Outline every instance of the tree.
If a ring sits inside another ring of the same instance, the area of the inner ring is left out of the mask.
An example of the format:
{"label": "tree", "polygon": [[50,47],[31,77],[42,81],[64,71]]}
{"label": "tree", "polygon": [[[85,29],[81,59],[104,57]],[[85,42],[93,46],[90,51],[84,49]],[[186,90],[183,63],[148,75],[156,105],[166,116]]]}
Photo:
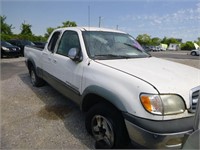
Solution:
{"label": "tree", "polygon": [[27,25],[24,21],[24,23],[22,23],[21,28],[21,33],[19,34],[24,35],[32,35],[32,33],[31,29],[32,25],[28,24]]}
{"label": "tree", "polygon": [[44,35],[46,39],[48,38],[55,28],[49,27],[46,29],[47,34],[46,32],[45,35]]}
{"label": "tree", "polygon": [[160,45],[161,41],[161,39],[157,37],[155,37],[151,39],[151,45],[157,46]]}
{"label": "tree", "polygon": [[182,43],[181,46],[181,50],[190,50],[195,49],[194,44],[192,41],[187,41],[186,43]]}
{"label": "tree", "polygon": [[149,45],[151,41],[151,37],[147,34],[141,34],[143,35],[138,35],[136,39],[137,39],[138,42],[142,45]]}
{"label": "tree", "polygon": [[13,34],[12,31],[13,27],[14,28],[11,23],[11,25],[9,25],[5,22],[6,18],[6,16],[0,16],[1,22],[1,34],[13,35],[11,34]]}
{"label": "tree", "polygon": [[77,26],[76,22],[72,21],[66,21],[61,23],[64,25],[61,27],[76,27]]}
{"label": "tree", "polygon": [[200,46],[200,36],[199,38],[198,36],[197,41],[193,41],[196,43]]}
{"label": "tree", "polygon": [[169,45],[171,43],[176,44],[180,44],[180,43],[177,39],[173,38],[170,38],[164,37],[162,41],[161,42],[161,43]]}
{"label": "tree", "polygon": [[45,34],[45,38],[48,38],[53,31],[54,30],[58,28],[69,27],[76,27],[77,26],[76,22],[72,21],[64,21],[66,22],[62,22],[62,26],[59,26],[55,28],[49,27],[47,29]]}

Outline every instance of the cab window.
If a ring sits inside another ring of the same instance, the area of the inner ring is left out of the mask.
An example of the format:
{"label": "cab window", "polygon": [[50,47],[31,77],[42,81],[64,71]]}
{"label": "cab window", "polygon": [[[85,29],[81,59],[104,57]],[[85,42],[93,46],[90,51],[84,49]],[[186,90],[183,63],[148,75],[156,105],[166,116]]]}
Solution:
{"label": "cab window", "polygon": [[52,52],[53,53],[57,42],[59,38],[60,34],[60,32],[58,31],[56,32],[54,32],[48,45],[48,50]]}
{"label": "cab window", "polygon": [[62,36],[58,47],[57,54],[63,55],[64,56],[68,56],[68,53],[71,48],[76,48],[80,49],[80,44],[78,34],[74,31],[65,31]]}

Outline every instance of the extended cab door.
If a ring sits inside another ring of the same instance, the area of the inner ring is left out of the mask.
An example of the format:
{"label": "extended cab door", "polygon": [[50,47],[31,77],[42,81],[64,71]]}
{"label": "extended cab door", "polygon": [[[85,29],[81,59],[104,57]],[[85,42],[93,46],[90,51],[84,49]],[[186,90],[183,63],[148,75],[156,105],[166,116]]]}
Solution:
{"label": "extended cab door", "polygon": [[56,45],[57,45],[59,37],[60,37],[61,33],[60,31],[55,31],[57,32],[54,32],[47,46],[42,52],[42,68],[44,72],[43,75],[46,76],[44,77],[49,79],[54,72],[54,69],[52,65],[54,60],[53,57]]}

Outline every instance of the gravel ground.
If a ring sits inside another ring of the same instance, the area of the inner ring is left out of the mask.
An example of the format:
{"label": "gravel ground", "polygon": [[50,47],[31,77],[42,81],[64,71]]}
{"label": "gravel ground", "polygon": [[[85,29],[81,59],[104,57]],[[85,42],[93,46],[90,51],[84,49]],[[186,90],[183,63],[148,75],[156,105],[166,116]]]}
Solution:
{"label": "gravel ground", "polygon": [[[4,149],[94,149],[94,141],[92,137],[86,132],[84,122],[84,114],[79,110],[78,106],[73,103],[65,98],[51,87],[47,85],[40,88],[32,87],[27,70],[24,63],[23,58],[13,59],[3,60],[2,64],[1,89],[1,148]],[[10,69],[12,69],[12,73],[10,73],[4,66]],[[15,69],[19,71],[17,73]],[[11,63],[8,62],[15,62]]]}
{"label": "gravel ground", "polygon": [[[1,144],[1,149],[94,149],[94,141],[92,137],[86,132],[84,123],[84,119],[85,115],[79,110],[78,106],[69,100],[68,100],[48,85],[40,88],[32,87],[26,67],[25,68],[24,58],[19,58],[15,59],[1,59],[1,79],[0,83],[1,89],[1,102],[0,106],[1,112],[1,134],[0,138]],[[181,59],[163,58],[165,59],[181,63],[195,67],[200,69],[200,60],[185,59]]]}

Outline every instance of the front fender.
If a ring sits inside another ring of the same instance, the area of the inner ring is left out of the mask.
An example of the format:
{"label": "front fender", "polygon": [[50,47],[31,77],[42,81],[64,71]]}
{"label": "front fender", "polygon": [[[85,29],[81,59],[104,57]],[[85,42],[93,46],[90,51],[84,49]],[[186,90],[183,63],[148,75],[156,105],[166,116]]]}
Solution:
{"label": "front fender", "polygon": [[110,103],[114,105],[118,110],[126,112],[126,109],[124,105],[118,96],[114,93],[113,92],[106,89],[105,88],[94,85],[92,85],[88,87],[84,90],[82,97],[81,104],[81,110],[84,104],[84,100],[86,99],[84,99],[87,95],[92,94],[96,95],[103,98],[105,100]]}
{"label": "front fender", "polygon": [[98,63],[92,61],[91,63],[84,68],[83,76],[82,81],[82,87],[83,91],[81,92],[80,92],[82,96],[81,108],[86,104],[88,109],[90,107],[97,102],[99,102],[99,98],[96,102],[95,97],[93,101],[93,96],[89,96],[89,102],[93,104],[91,104],[87,105],[87,101],[84,100],[88,98],[88,95],[92,94],[96,94],[96,95],[101,97],[106,101],[110,102],[112,104],[118,109],[121,111],[126,112],[135,116],[141,117],[144,118],[152,118],[152,116],[155,120],[159,120],[163,118],[160,116],[153,116],[145,110],[140,101],[140,94],[143,93],[150,93],[157,94],[158,92],[155,88],[155,87],[141,79],[131,75],[125,72],[117,70],[117,69]]}

